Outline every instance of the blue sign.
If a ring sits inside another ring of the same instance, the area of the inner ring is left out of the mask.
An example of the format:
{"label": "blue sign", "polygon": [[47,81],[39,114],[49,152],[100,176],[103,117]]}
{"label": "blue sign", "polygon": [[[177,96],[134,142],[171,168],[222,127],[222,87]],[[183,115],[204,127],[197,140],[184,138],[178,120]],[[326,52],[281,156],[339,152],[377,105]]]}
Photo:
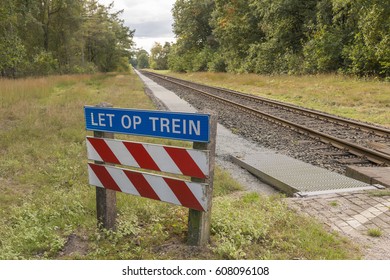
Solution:
{"label": "blue sign", "polygon": [[151,111],[131,109],[115,108],[106,108],[85,106],[84,108],[86,123],[86,129],[88,130],[145,136],[166,138],[197,142],[209,142],[209,115],[203,114],[184,113],[160,111]]}

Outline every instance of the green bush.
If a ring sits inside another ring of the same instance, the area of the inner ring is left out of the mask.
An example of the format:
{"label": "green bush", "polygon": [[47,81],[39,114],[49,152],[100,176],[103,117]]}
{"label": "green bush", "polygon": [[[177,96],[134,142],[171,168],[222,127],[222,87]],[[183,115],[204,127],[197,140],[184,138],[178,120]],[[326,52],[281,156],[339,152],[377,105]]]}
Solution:
{"label": "green bush", "polygon": [[43,51],[38,54],[34,56],[33,61],[31,65],[32,69],[31,69],[33,74],[38,75],[46,75],[53,74],[57,72],[59,67],[58,60],[54,58],[51,52],[50,52]]}
{"label": "green bush", "polygon": [[0,41],[0,76],[16,76],[18,68],[22,65],[26,55],[26,51],[25,47],[20,39],[16,36],[12,34],[4,34],[4,35],[0,33],[0,36],[4,36]]}
{"label": "green bush", "polygon": [[84,74],[87,73],[89,74],[96,73],[98,70],[96,65],[92,63],[85,63],[85,65],[83,66],[79,66],[77,65],[73,66],[72,71],[72,73]]}
{"label": "green bush", "polygon": [[227,68],[227,66],[225,60],[221,54],[217,52],[215,53],[214,53],[210,61],[209,61],[207,65],[208,71],[213,72],[226,72]]}
{"label": "green bush", "polygon": [[337,34],[337,32],[327,30],[327,28],[323,28],[313,35],[312,39],[311,39],[305,44],[303,50],[304,60],[304,66],[305,72],[310,73],[328,72],[337,71],[342,64],[342,57],[341,57],[343,45],[342,38],[341,34]]}
{"label": "green bush", "polygon": [[211,59],[212,55],[212,51],[210,49],[206,48],[204,48],[204,49],[197,53],[194,58],[191,71],[195,72],[202,71],[207,71],[208,67],[208,63]]}
{"label": "green bush", "polygon": [[245,67],[247,71],[259,74],[272,74],[278,72],[286,72],[287,67],[283,59],[283,55],[279,53],[275,45],[276,43],[271,40],[266,42],[251,45],[249,49],[249,54],[246,60]]}
{"label": "green bush", "polygon": [[168,56],[168,65],[169,69],[175,72],[186,72],[188,67],[187,68],[188,61],[186,61],[186,59],[188,56],[189,55],[185,55],[179,51],[177,46],[173,46],[175,47],[172,47],[171,51]]}
{"label": "green bush", "polygon": [[[262,209],[258,207],[252,207],[260,202],[259,194],[251,193],[244,196],[239,200],[233,198],[215,199],[215,205],[212,220],[212,226],[211,230],[216,239],[216,246],[213,250],[222,258],[227,259],[241,259],[245,258],[248,247],[266,238],[268,231],[269,224],[266,220],[266,216],[262,214]],[[251,208],[251,215],[247,214],[248,208]],[[235,211],[226,211],[226,209],[235,209]],[[241,205],[240,208],[236,206]]]}
{"label": "green bush", "polygon": [[119,72],[128,72],[130,68],[129,59],[126,57],[122,57],[118,59],[118,65],[116,67],[116,71]]}

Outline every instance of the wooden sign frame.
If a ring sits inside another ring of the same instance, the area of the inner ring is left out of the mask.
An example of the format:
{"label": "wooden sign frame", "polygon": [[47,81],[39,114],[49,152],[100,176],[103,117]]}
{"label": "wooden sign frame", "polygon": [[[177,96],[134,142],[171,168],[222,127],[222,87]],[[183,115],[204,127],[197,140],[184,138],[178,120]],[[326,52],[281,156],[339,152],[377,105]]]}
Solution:
{"label": "wooden sign frame", "polygon": [[[203,178],[199,178],[191,177],[191,182],[201,184],[205,187],[204,195],[205,193],[206,202],[203,207],[205,211],[201,211],[189,208],[188,225],[188,235],[187,244],[194,246],[203,246],[209,243],[210,235],[211,215],[215,159],[216,136],[217,126],[217,119],[215,114],[209,113],[209,142],[193,142],[193,150],[208,151],[208,175]],[[96,187],[96,200],[97,218],[98,226],[110,230],[115,230],[116,224],[117,209],[116,208],[116,191],[105,187]],[[101,131],[93,131],[93,136],[97,138],[114,139],[114,133]],[[94,160],[94,165],[113,165],[112,163],[102,161]],[[113,105],[106,103],[101,103],[95,107],[102,108],[109,108]],[[112,169],[116,167],[109,167]]]}

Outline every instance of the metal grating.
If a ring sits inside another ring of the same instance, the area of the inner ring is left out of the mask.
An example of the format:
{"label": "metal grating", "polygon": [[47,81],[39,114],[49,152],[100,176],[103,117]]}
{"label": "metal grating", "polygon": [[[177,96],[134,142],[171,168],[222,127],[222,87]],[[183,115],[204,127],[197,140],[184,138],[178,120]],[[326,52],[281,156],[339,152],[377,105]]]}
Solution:
{"label": "metal grating", "polygon": [[342,175],[289,157],[287,156],[270,152],[262,152],[260,153],[246,155],[242,158],[236,157],[232,157],[233,161],[258,177],[263,181],[273,186],[290,195],[297,193],[301,193],[308,194],[313,192],[318,194],[323,193],[328,193],[333,191],[344,192],[355,190],[372,189],[376,188],[368,184]]}

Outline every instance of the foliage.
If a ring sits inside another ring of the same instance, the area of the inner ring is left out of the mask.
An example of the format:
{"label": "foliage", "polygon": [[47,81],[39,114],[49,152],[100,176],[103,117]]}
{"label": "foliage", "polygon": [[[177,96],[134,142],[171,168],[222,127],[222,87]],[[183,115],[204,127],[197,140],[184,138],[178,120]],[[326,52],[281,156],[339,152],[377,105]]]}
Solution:
{"label": "foliage", "polygon": [[24,47],[20,39],[16,36],[12,35],[7,35],[9,36],[5,36],[4,40],[0,41],[0,58],[1,56],[0,64],[0,68],[1,76],[16,76],[16,70],[22,63],[25,58],[26,52]]}
{"label": "foliage", "polygon": [[152,69],[159,70],[164,70],[168,69],[168,55],[170,51],[171,46],[169,42],[166,42],[163,47],[160,43],[156,42],[155,43],[151,50],[151,54],[149,59],[150,61],[150,66]]}
{"label": "foliage", "polygon": [[193,67],[194,69],[193,64],[196,63],[196,58],[195,58],[198,52],[194,50],[190,50],[183,52],[181,49],[180,45],[176,44],[172,46],[171,50],[168,56],[168,65],[169,69],[171,69],[176,72],[188,72],[192,71]]}
{"label": "foliage", "polygon": [[207,69],[212,72],[226,72],[227,68],[227,65],[223,55],[218,52],[214,52],[211,57],[210,61],[207,64]]}
{"label": "foliage", "polygon": [[58,61],[53,57],[52,53],[47,52],[45,51],[40,52],[42,53],[37,54],[34,58],[32,63],[33,67],[32,72],[33,73],[37,75],[47,75],[55,73],[58,68]]}
{"label": "foliage", "polygon": [[212,29],[210,25],[211,13],[214,8],[214,0],[177,0],[172,10],[172,14],[174,19],[173,28],[174,33],[178,36],[179,41],[181,41],[184,50],[200,49],[211,44],[213,40],[212,35]]}
{"label": "foliage", "polygon": [[[200,70],[233,72],[238,73],[247,72],[264,74],[285,73],[291,74],[340,72],[362,76],[370,76],[389,77],[390,57],[389,45],[390,13],[389,1],[383,0],[366,1],[312,0],[305,1],[295,0],[239,0],[187,1],[176,1],[173,9],[174,23],[174,31],[178,39],[174,47],[169,66],[173,71],[199,71],[194,65],[201,53],[201,58],[206,58],[206,68],[200,66]],[[212,49],[212,55],[205,57],[203,51]]]}
{"label": "foliage", "polygon": [[334,30],[330,31],[325,27],[322,29],[317,31],[308,42],[304,45],[303,54],[305,59],[304,62],[305,71],[308,73],[316,73],[320,72],[324,73],[329,72],[334,72],[338,70],[342,65],[342,58],[341,56],[343,45],[340,35],[334,32],[338,32]]}
{"label": "foliage", "polygon": [[126,70],[129,59],[131,55],[130,50],[133,44],[132,38],[134,32],[124,25],[124,21],[118,18],[122,12],[112,12],[113,4],[106,6],[99,4],[97,0],[48,0],[36,1],[0,0],[0,53],[1,57],[0,66],[1,76],[10,77],[30,75],[44,75],[56,73],[81,73],[98,70],[103,71]]}
{"label": "foliage", "polygon": [[141,48],[141,49],[136,49],[131,60],[131,62],[132,66],[136,68],[141,69],[149,68],[149,53],[145,50]]}
{"label": "foliage", "polygon": [[172,12],[174,20],[173,29],[178,38],[177,43],[172,46],[168,58],[168,68],[178,72],[200,71],[207,70],[207,64],[210,60],[209,54],[211,50],[216,48],[217,44],[214,37],[210,23],[211,18],[211,14],[214,8],[214,1],[210,0],[203,0],[199,1],[191,0],[179,0],[175,2]]}
{"label": "foliage", "polygon": [[219,44],[220,51],[223,55],[227,70],[234,72],[239,72],[243,70],[243,64],[251,44],[259,41],[264,37],[264,33],[259,27],[260,15],[253,13],[254,6],[247,1],[243,0],[236,1],[218,0],[215,3],[215,9],[212,13],[212,19],[211,23],[213,27],[213,32]]}
{"label": "foliage", "polygon": [[17,21],[14,14],[15,8],[15,4],[11,1],[1,0],[0,3],[0,59],[0,72],[1,76],[6,76],[15,77],[18,68],[22,63],[25,58],[26,54],[26,50],[24,45],[22,41],[17,34],[15,26]]}

